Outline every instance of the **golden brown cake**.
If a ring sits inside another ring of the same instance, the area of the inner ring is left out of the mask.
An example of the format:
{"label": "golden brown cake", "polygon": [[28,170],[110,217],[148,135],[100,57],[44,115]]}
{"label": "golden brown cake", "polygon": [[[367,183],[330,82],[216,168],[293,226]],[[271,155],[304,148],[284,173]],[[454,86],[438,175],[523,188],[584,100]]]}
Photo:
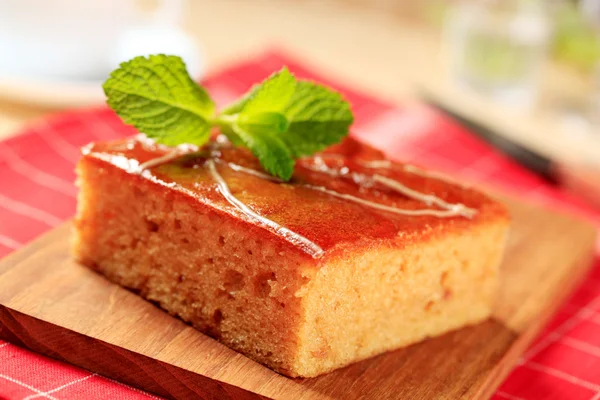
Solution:
{"label": "golden brown cake", "polygon": [[490,315],[498,280],[498,269],[509,221],[507,211],[501,204],[476,191],[452,183],[410,165],[390,163],[379,152],[350,139],[314,157],[299,160],[291,183],[282,183],[262,171],[257,161],[248,151],[217,142],[199,151],[172,159],[172,150],[139,137],[121,141],[87,146],[77,167],[80,189],[74,249],[76,258],[112,281],[130,289],[234,349],[288,376],[312,377],[389,350],[395,349],[485,319]]}

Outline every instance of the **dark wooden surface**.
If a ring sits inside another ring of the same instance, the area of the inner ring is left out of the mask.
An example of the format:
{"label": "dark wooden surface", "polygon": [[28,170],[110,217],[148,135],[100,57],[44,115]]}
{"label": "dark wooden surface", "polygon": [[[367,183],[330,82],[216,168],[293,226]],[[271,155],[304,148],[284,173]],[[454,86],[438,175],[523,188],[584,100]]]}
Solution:
{"label": "dark wooden surface", "polygon": [[486,322],[370,359],[313,379],[290,379],[277,374],[205,336],[130,292],[112,284],[93,272],[76,264],[69,255],[70,228],[66,225],[46,235],[0,262],[0,337],[55,358],[61,359],[163,396],[178,398],[232,399],[261,398],[309,399],[342,398],[478,399],[490,396],[545,322],[564,298],[586,274],[594,249],[595,229],[587,224],[568,217],[527,205],[509,202],[514,221],[502,270],[502,286],[493,318]]}

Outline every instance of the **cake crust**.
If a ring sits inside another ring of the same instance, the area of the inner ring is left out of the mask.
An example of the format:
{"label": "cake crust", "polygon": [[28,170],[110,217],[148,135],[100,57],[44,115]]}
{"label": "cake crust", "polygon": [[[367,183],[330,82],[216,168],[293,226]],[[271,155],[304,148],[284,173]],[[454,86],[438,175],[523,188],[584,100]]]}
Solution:
{"label": "cake crust", "polygon": [[[508,220],[508,212],[503,205],[480,192],[443,179],[403,168],[403,164],[392,163],[390,168],[369,168],[364,166],[371,162],[385,160],[383,153],[348,137],[340,144],[329,148],[318,157],[319,165],[315,168],[314,158],[299,160],[294,174],[290,183],[281,184],[229,168],[226,162],[261,172],[259,161],[247,150],[228,146],[219,149],[221,163],[217,165],[219,171],[237,197],[261,215],[311,240],[324,250],[324,261],[346,251],[356,251],[374,241],[388,241],[395,246],[403,246],[424,240],[431,235],[441,235],[470,228],[474,224],[483,223],[499,219]],[[92,144],[84,149],[84,160],[102,168],[107,163],[129,173],[123,179],[155,182],[157,193],[167,188],[182,195],[179,199],[199,208],[208,207],[225,217],[234,219],[252,229],[258,227],[256,221],[250,220],[239,210],[231,206],[216,187],[206,165],[206,156],[189,156],[145,171],[141,174],[132,174],[138,165],[166,154],[170,148],[152,143],[139,137],[119,141]],[[356,183],[350,174],[334,177],[318,170],[323,162],[328,168],[339,170],[345,168],[366,175],[375,173],[388,177],[424,194],[434,194],[450,204],[462,204],[478,211],[472,218],[457,217],[443,218],[429,215],[410,217],[375,210],[304,187],[299,184],[322,187],[400,209],[415,210],[427,208],[423,203],[376,184],[366,189]],[[290,246],[283,236],[268,227],[260,226],[255,234]],[[394,240],[400,235],[402,240]]]}

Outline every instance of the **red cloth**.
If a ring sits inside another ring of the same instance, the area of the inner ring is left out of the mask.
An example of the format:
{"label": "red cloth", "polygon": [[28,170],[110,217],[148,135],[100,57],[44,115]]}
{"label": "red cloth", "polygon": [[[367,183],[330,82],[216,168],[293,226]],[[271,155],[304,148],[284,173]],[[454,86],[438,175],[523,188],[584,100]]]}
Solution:
{"label": "red cloth", "polygon": [[[251,86],[285,64],[300,77],[326,82],[344,92],[352,104],[357,119],[352,132],[355,136],[384,150],[391,157],[424,165],[470,180],[484,182],[547,206],[565,208],[585,216],[600,224],[600,213],[561,193],[474,137],[451,120],[427,106],[413,106],[400,109],[386,102],[329,81],[310,71],[294,60],[278,53],[270,53],[239,63],[207,79],[204,84],[220,105],[237,97]],[[79,156],[79,147],[91,141],[113,139],[134,133],[131,128],[123,126],[118,118],[106,107],[60,114],[34,124],[19,135],[0,143],[0,257],[20,247],[73,215],[76,204],[73,167]],[[493,399],[541,399],[600,400],[600,260],[590,276],[557,314],[555,318],[533,345],[521,358],[518,365],[495,395]],[[45,398],[50,399],[136,399],[155,397],[122,384],[0,341],[0,398],[17,399]]]}

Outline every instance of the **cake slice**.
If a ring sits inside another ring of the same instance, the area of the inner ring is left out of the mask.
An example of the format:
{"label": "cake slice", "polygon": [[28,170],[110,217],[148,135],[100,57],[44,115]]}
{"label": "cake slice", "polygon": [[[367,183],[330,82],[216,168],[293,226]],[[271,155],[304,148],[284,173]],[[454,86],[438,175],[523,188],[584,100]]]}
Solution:
{"label": "cake slice", "polygon": [[498,280],[498,268],[510,219],[504,206],[473,189],[465,188],[410,165],[391,163],[375,150],[350,138],[318,155],[298,160],[292,180],[286,183],[264,173],[252,153],[219,140],[195,152],[183,155],[140,136],[122,141],[93,144],[85,148],[77,168],[80,190],[75,229],[74,254],[79,261],[116,283],[130,289],[230,347],[279,372],[292,377],[311,377],[490,317]]}

